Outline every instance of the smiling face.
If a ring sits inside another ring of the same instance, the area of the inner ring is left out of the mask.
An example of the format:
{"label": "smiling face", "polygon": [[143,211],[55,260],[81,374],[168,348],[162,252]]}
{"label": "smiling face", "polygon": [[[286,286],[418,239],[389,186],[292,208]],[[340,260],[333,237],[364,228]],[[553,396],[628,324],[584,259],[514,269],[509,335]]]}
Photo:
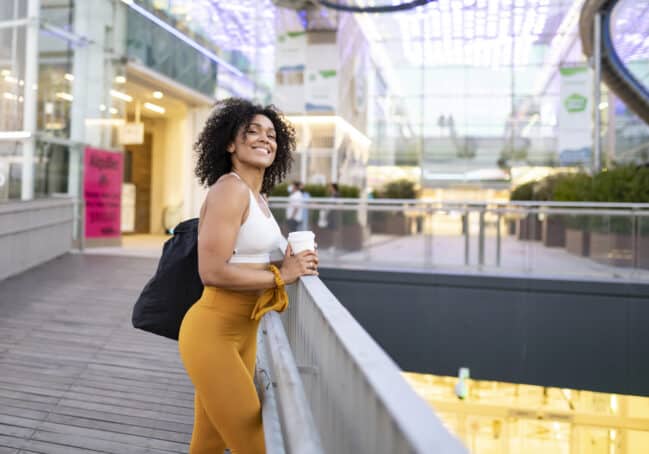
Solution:
{"label": "smiling face", "polygon": [[263,115],[257,114],[253,118],[248,126],[243,128],[239,131],[235,140],[230,146],[228,150],[231,154],[234,168],[239,168],[243,166],[249,166],[261,169],[267,169],[273,162],[277,151],[276,132],[272,121],[267,117]]}

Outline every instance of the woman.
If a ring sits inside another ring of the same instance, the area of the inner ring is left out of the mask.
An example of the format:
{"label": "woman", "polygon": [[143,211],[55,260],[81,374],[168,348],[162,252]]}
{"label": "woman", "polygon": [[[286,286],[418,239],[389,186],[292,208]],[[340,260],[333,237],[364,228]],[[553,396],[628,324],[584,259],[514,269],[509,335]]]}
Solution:
{"label": "woman", "polygon": [[288,246],[279,267],[270,263],[270,253],[279,247],[282,237],[279,228],[261,194],[265,194],[286,175],[292,161],[291,154],[295,147],[294,130],[273,106],[262,107],[241,99],[229,99],[219,103],[207,122],[195,146],[198,156],[196,173],[201,183],[210,187],[200,213],[198,244],[199,273],[205,286],[202,296],[184,317],[179,334],[179,351],[186,369],[195,387],[195,417],[189,454],[222,453],[227,446],[235,454],[263,454],[265,450],[260,404],[253,381],[256,356],[256,341],[259,318],[270,310],[284,310],[288,302],[283,285],[295,282],[302,275],[317,275],[318,257],[314,251],[306,251],[293,255]]}

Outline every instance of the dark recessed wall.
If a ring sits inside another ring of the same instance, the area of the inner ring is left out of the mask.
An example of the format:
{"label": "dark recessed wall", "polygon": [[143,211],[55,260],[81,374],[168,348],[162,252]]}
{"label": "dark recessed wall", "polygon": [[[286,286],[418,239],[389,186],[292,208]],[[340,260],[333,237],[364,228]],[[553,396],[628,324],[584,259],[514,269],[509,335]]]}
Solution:
{"label": "dark recessed wall", "polygon": [[566,281],[511,277],[326,269],[320,269],[320,277],[342,303],[398,364],[403,370],[442,375],[457,375],[459,367],[470,367],[472,378],[649,396],[649,284],[583,281]]}

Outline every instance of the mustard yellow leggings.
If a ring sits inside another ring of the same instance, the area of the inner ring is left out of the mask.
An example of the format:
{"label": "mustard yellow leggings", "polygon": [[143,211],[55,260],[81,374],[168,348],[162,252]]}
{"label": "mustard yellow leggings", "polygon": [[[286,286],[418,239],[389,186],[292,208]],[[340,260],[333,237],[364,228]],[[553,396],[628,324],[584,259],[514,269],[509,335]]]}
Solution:
{"label": "mustard yellow leggings", "polygon": [[235,454],[265,454],[265,446],[260,403],[253,380],[256,358],[258,319],[250,318],[259,295],[253,292],[237,292],[206,286],[202,296],[190,309],[183,319],[179,336],[179,349],[181,358],[195,388],[195,408],[194,425],[189,454],[221,454],[227,446]]}

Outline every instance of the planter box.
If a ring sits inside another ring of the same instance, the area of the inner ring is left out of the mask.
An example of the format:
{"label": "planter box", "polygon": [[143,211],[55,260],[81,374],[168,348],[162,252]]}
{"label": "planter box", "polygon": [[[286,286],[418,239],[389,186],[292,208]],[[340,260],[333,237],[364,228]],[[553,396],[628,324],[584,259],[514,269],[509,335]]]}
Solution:
{"label": "planter box", "polygon": [[348,225],[342,225],[341,236],[342,238],[341,245],[344,250],[351,251],[358,251],[362,249],[363,245],[363,227],[359,224],[352,224]]}
{"label": "planter box", "polygon": [[401,213],[381,212],[372,212],[370,215],[370,224],[372,233],[404,236],[409,234],[410,232],[408,219]]}
{"label": "planter box", "polygon": [[318,245],[318,248],[328,248],[333,246],[334,238],[334,230],[329,228],[322,228],[315,225],[312,230],[315,235],[315,240]]}
{"label": "planter box", "polygon": [[649,269],[649,236],[638,236],[637,240],[636,251],[636,264],[638,268]]}
{"label": "planter box", "polygon": [[517,234],[519,240],[523,240],[540,241],[542,238],[542,224],[539,220],[537,214],[528,214],[527,217],[518,221],[518,227]]}
{"label": "planter box", "polygon": [[586,232],[582,230],[567,228],[565,231],[565,247],[568,252],[575,255],[586,257],[590,255],[590,232]]}
{"label": "planter box", "polygon": [[605,233],[592,232],[591,235],[590,255],[592,259],[601,263],[621,267],[633,267],[633,247],[631,235],[627,234]]}
{"label": "planter box", "polygon": [[[506,220],[507,230],[507,234],[510,236],[516,235],[516,224],[517,224],[515,220],[509,219],[510,220]],[[465,233],[464,231],[461,233]]]}
{"label": "planter box", "polygon": [[542,238],[543,242],[546,247],[564,247],[566,243],[566,229],[563,217],[554,215],[555,216],[546,216],[542,225]]}

